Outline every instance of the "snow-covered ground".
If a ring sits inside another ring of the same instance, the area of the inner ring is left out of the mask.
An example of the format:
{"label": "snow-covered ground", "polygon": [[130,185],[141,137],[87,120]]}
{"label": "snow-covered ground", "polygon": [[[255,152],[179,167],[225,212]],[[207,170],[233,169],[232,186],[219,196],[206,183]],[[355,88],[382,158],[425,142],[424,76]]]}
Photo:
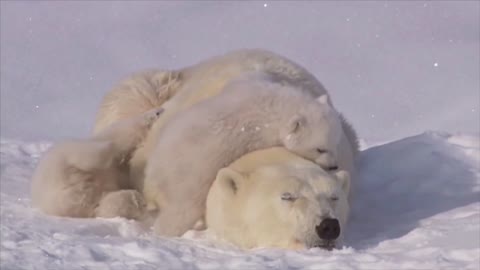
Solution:
{"label": "snow-covered ground", "polygon": [[[270,2],[86,1],[0,1],[0,34],[1,38],[0,55],[0,269],[343,269],[480,269],[480,7],[479,1],[367,1]],[[181,239],[160,238],[136,222],[119,219],[107,220],[78,220],[47,217],[30,207],[29,189],[31,173],[39,157],[55,141],[70,137],[83,137],[89,133],[100,98],[121,77],[134,71],[151,67],[178,68],[235,48],[258,47],[272,50],[296,61],[314,73],[332,94],[335,105],[350,119],[363,141],[363,150],[359,157],[359,176],[356,180],[352,213],[344,248],[329,252],[318,249],[295,251],[264,249],[245,251],[210,240],[207,234],[188,233]]]}
{"label": "snow-covered ground", "polygon": [[292,251],[265,249],[243,251],[231,246],[222,245],[208,237],[208,233],[198,234],[189,231],[183,238],[171,239],[156,236],[148,229],[135,222],[120,219],[110,220],[82,220],[48,217],[30,208],[29,192],[30,176],[36,160],[49,145],[48,143],[29,143],[5,140],[1,141],[1,244],[1,269],[273,269],[480,269],[480,147],[479,138],[465,135],[450,135],[430,132],[366,149],[360,155],[360,176],[355,188],[352,215],[344,248],[330,252],[316,248],[304,251]]}

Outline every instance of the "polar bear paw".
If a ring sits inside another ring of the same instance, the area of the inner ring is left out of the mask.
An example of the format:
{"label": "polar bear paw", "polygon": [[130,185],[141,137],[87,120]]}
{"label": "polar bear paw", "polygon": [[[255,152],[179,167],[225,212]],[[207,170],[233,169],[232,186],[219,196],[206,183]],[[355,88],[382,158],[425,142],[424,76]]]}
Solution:
{"label": "polar bear paw", "polygon": [[134,190],[122,190],[118,191],[111,192],[104,196],[101,200],[98,207],[95,210],[95,216],[104,218],[123,217],[123,218],[139,220],[143,218],[146,210],[146,205],[145,201],[143,197],[138,191]]}

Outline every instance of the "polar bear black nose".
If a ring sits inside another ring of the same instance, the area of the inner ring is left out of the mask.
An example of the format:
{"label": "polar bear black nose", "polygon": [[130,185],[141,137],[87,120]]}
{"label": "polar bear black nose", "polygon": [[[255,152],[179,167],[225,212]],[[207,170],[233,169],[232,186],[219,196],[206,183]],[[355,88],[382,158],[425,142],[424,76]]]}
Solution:
{"label": "polar bear black nose", "polygon": [[319,237],[324,240],[333,240],[337,238],[340,234],[340,225],[337,219],[327,218],[320,223],[320,224],[315,227],[316,232]]}

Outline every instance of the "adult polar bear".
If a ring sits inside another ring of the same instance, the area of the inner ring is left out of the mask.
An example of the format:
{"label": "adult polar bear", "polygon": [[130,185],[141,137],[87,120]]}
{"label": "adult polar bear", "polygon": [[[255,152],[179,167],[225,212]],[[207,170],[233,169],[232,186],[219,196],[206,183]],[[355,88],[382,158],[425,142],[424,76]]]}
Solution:
{"label": "adult polar bear", "polygon": [[[306,70],[297,64],[283,57],[268,51],[256,49],[247,49],[232,52],[212,58],[189,67],[174,71],[153,70],[139,73],[121,82],[108,93],[103,100],[98,112],[94,129],[95,134],[116,121],[136,115],[152,108],[162,106],[165,110],[152,128],[142,145],[138,147],[130,161],[130,179],[137,190],[143,190],[144,171],[147,160],[155,146],[162,128],[172,117],[198,103],[217,95],[223,91],[225,85],[251,72],[259,72],[267,74],[277,83],[293,86],[314,98],[328,93],[318,80]],[[342,118],[343,133],[337,151],[338,166],[354,175],[354,157],[358,148],[356,135],[352,127]]]}
{"label": "adult polar bear", "polygon": [[350,188],[350,180],[349,173],[343,170],[328,173],[319,166],[288,151],[281,147],[274,147],[248,153],[218,172],[217,176],[209,192],[206,204],[206,223],[208,228],[217,238],[237,245],[243,248],[266,247],[275,247],[297,249],[320,247],[328,249],[341,245],[349,213],[349,207],[348,196]]}

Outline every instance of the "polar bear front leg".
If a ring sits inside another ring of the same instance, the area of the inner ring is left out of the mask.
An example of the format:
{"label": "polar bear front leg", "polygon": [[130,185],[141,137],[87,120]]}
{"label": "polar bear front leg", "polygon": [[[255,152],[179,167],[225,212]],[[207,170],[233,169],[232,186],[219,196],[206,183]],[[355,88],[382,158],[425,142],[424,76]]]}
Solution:
{"label": "polar bear front leg", "polygon": [[198,221],[203,217],[204,211],[205,206],[195,205],[191,203],[179,203],[181,204],[169,205],[166,207],[162,207],[159,214],[156,219],[154,225],[154,230],[158,235],[172,237],[179,237],[189,230],[193,229]]}

